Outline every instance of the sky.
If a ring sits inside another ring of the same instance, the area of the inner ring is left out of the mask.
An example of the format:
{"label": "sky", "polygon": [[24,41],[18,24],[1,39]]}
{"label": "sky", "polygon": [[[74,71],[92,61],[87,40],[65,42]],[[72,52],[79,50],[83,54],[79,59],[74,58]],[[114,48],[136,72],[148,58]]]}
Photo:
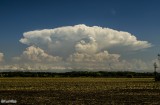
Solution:
{"label": "sky", "polygon": [[0,0],[0,70],[48,70],[55,71],[80,70],[93,70],[91,71],[100,70],[109,71],[113,70],[118,71],[136,71],[140,72],[145,71],[152,71],[153,67],[153,62],[157,60],[157,55],[160,51],[159,45],[160,33],[159,26],[160,28],[160,9],[160,0]]}

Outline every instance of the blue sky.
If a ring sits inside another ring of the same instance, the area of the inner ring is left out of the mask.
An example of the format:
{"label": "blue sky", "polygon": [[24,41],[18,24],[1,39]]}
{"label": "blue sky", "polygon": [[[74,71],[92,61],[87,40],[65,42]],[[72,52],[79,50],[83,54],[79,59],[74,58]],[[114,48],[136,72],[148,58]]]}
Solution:
{"label": "blue sky", "polygon": [[[158,0],[0,0],[0,52],[4,53],[6,61],[12,57],[19,55],[26,49],[27,45],[20,43],[19,40],[23,37],[23,33],[29,31],[45,29],[52,29],[57,27],[66,26],[73,26],[79,24],[84,24],[88,26],[95,26],[106,27],[120,31],[125,31],[130,33],[136,36],[138,40],[147,41],[153,45],[153,47],[140,51],[129,53],[129,56],[123,58],[127,59],[131,56],[137,58],[142,57],[142,59],[146,58],[150,59],[155,58],[157,53],[160,52],[159,48],[160,40],[159,42],[160,36],[160,20],[159,22],[160,16],[160,5],[159,7],[160,1]],[[122,55],[128,55],[123,53],[122,53]]]}

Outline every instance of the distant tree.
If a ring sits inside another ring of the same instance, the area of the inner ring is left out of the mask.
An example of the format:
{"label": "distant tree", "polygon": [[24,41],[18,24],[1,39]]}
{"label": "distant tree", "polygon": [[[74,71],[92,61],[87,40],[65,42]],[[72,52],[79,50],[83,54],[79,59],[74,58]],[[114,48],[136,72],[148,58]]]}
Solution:
{"label": "distant tree", "polygon": [[0,73],[0,77],[3,77],[3,75],[4,74]]}
{"label": "distant tree", "polygon": [[127,77],[128,78],[133,78],[133,75],[132,74],[128,74]]}

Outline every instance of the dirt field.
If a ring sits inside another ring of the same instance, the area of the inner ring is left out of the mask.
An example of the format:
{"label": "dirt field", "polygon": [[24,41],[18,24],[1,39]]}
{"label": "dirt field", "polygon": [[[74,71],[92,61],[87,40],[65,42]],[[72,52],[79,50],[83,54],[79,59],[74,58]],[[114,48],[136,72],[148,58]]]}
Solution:
{"label": "dirt field", "polygon": [[32,105],[66,105],[160,105],[160,82],[156,82],[151,78],[0,78],[0,97],[1,101],[4,100],[15,100],[18,102],[15,104]]}

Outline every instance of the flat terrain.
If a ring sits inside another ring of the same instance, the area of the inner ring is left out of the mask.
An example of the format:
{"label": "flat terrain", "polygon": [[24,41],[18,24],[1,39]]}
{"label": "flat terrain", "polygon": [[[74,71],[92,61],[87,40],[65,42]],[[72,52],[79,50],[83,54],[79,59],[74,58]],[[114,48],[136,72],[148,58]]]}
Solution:
{"label": "flat terrain", "polygon": [[0,78],[0,99],[7,100],[17,100],[17,104],[30,105],[160,105],[160,82],[154,82],[153,78]]}

